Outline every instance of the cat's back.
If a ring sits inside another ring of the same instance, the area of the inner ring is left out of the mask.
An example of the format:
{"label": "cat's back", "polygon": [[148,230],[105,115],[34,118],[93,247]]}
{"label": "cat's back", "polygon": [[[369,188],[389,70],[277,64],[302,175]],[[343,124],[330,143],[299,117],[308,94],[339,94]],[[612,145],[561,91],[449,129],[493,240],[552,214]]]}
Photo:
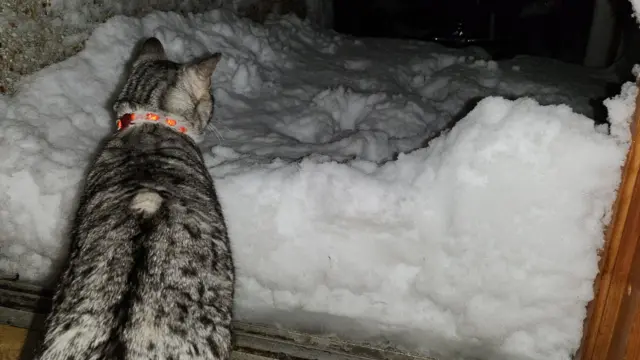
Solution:
{"label": "cat's back", "polygon": [[213,184],[196,145],[184,135],[159,126],[145,125],[116,135],[107,142],[87,175],[85,191],[78,212],[69,267],[62,281],[61,291],[55,298],[57,312],[50,318],[51,338],[41,359],[69,359],[79,357],[85,359],[223,359],[228,357],[234,274],[227,232]]}

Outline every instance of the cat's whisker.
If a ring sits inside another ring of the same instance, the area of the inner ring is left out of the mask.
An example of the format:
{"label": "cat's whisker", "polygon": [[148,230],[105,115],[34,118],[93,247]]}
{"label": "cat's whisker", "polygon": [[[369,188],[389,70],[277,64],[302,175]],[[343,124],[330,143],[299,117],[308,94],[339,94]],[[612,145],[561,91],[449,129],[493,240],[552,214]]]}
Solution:
{"label": "cat's whisker", "polygon": [[218,139],[221,144],[224,140],[224,138],[220,131],[217,128],[217,127],[212,124],[209,124],[209,127],[214,133]]}

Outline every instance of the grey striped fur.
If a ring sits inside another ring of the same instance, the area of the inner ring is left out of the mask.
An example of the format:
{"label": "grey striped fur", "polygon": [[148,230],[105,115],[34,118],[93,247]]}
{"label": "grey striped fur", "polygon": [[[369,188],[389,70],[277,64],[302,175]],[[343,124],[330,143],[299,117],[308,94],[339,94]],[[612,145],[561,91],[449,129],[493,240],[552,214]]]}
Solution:
{"label": "grey striped fur", "polygon": [[[99,153],[89,170],[73,228],[69,260],[60,280],[38,358],[44,360],[228,359],[231,351],[230,328],[235,277],[230,246],[223,214],[212,181],[196,143],[188,136],[161,125],[149,123],[128,128],[111,136]],[[117,116],[134,111],[159,111],[184,117],[197,132],[202,132],[210,118],[213,101],[210,91],[212,74],[220,58],[220,53],[189,64],[179,64],[167,61],[161,44],[155,37],[146,41],[133,65],[129,79],[114,106]]]}

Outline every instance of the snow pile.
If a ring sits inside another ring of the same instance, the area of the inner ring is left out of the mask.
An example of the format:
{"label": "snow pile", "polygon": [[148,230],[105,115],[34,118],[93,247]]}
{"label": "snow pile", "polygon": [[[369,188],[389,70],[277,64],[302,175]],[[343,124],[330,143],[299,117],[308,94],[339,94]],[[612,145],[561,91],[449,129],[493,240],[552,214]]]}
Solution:
{"label": "snow pile", "polygon": [[[268,321],[273,318],[282,325],[328,331],[368,340],[380,329],[397,344],[430,353],[496,359],[567,359],[579,344],[585,305],[592,297],[592,281],[597,271],[597,250],[602,244],[603,216],[612,203],[626,149],[613,139],[595,132],[590,121],[564,106],[542,107],[527,98],[513,102],[499,98],[486,98],[447,135],[435,140],[430,147],[400,157],[381,166],[360,160],[342,164],[312,157],[297,164],[274,164],[225,177],[219,184],[236,250],[239,273],[238,314],[241,319]],[[318,314],[328,314],[355,320],[347,324]],[[218,161],[227,162],[239,156],[230,152]],[[220,167],[213,173],[225,173]]]}
{"label": "snow pile", "polygon": [[237,314],[239,320],[265,322],[368,341],[389,341],[409,349],[442,356],[493,359],[568,359],[579,343],[585,304],[593,297],[591,284],[597,270],[597,254],[629,140],[628,124],[636,88],[629,84],[619,99],[609,100],[613,136],[596,130],[592,121],[564,105],[542,106],[532,99],[506,100],[495,96],[482,101],[449,132],[422,148],[424,141],[464,115],[482,97],[493,94],[515,97],[530,95],[543,104],[567,102],[579,113],[591,115],[589,100],[603,95],[606,78],[601,73],[524,58],[502,63],[489,61],[481,50],[455,50],[418,42],[358,41],[328,33],[318,33],[291,16],[261,27],[224,11],[184,17],[173,13],[154,13],[142,19],[116,17],[95,30],[82,53],[33,75],[13,98],[0,97],[0,181],[1,275],[39,283],[50,283],[67,251],[66,234],[84,171],[100,140],[114,129],[109,107],[135,44],[146,35],[159,37],[173,60],[184,61],[207,52],[220,51],[225,55],[214,76],[215,125],[202,147],[209,169],[215,177],[230,230],[238,269]]}
{"label": "snow pile", "polygon": [[118,0],[111,0],[93,1],[89,2],[81,0],[48,0],[50,14],[60,15],[65,23],[69,23],[73,25],[85,25],[88,23],[103,21],[114,14],[131,16],[138,15],[154,10],[158,11],[195,12],[200,12],[220,7],[233,0],[218,0],[214,1],[206,0],[140,0],[136,1]]}
{"label": "snow pile", "polygon": [[639,20],[638,15],[640,12],[640,0],[628,0],[631,2],[634,14],[633,12],[632,16],[634,16],[639,23],[640,25],[640,18]]}
{"label": "snow pile", "polygon": [[[59,16],[66,25],[81,26],[86,26],[93,23],[101,22],[113,15],[139,16],[154,11],[172,11],[180,13],[199,13],[209,10],[223,8],[236,12],[252,4],[257,4],[258,2],[273,3],[272,10],[282,5],[283,0],[154,0],[144,0],[134,1],[122,0],[94,1],[90,2],[79,0],[48,0],[44,5],[49,14]],[[312,24],[321,28],[331,28],[333,24],[333,5],[332,0],[288,0],[298,2],[306,9],[306,16]]]}

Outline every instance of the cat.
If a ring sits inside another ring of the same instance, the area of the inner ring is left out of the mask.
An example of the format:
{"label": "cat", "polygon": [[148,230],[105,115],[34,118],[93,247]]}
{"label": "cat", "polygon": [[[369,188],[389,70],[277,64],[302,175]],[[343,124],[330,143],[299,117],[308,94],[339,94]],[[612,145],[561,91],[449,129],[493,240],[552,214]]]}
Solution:
{"label": "cat", "polygon": [[128,79],[113,107],[118,119],[116,132],[108,138],[89,169],[73,226],[69,259],[55,293],[52,310],[47,320],[44,340],[36,358],[42,360],[229,359],[231,350],[231,325],[235,275],[226,225],[213,183],[197,145],[212,115],[214,99],[210,92],[212,75],[221,57],[220,52],[186,64],[168,61],[161,41],[153,37],[146,40],[134,61]]}

